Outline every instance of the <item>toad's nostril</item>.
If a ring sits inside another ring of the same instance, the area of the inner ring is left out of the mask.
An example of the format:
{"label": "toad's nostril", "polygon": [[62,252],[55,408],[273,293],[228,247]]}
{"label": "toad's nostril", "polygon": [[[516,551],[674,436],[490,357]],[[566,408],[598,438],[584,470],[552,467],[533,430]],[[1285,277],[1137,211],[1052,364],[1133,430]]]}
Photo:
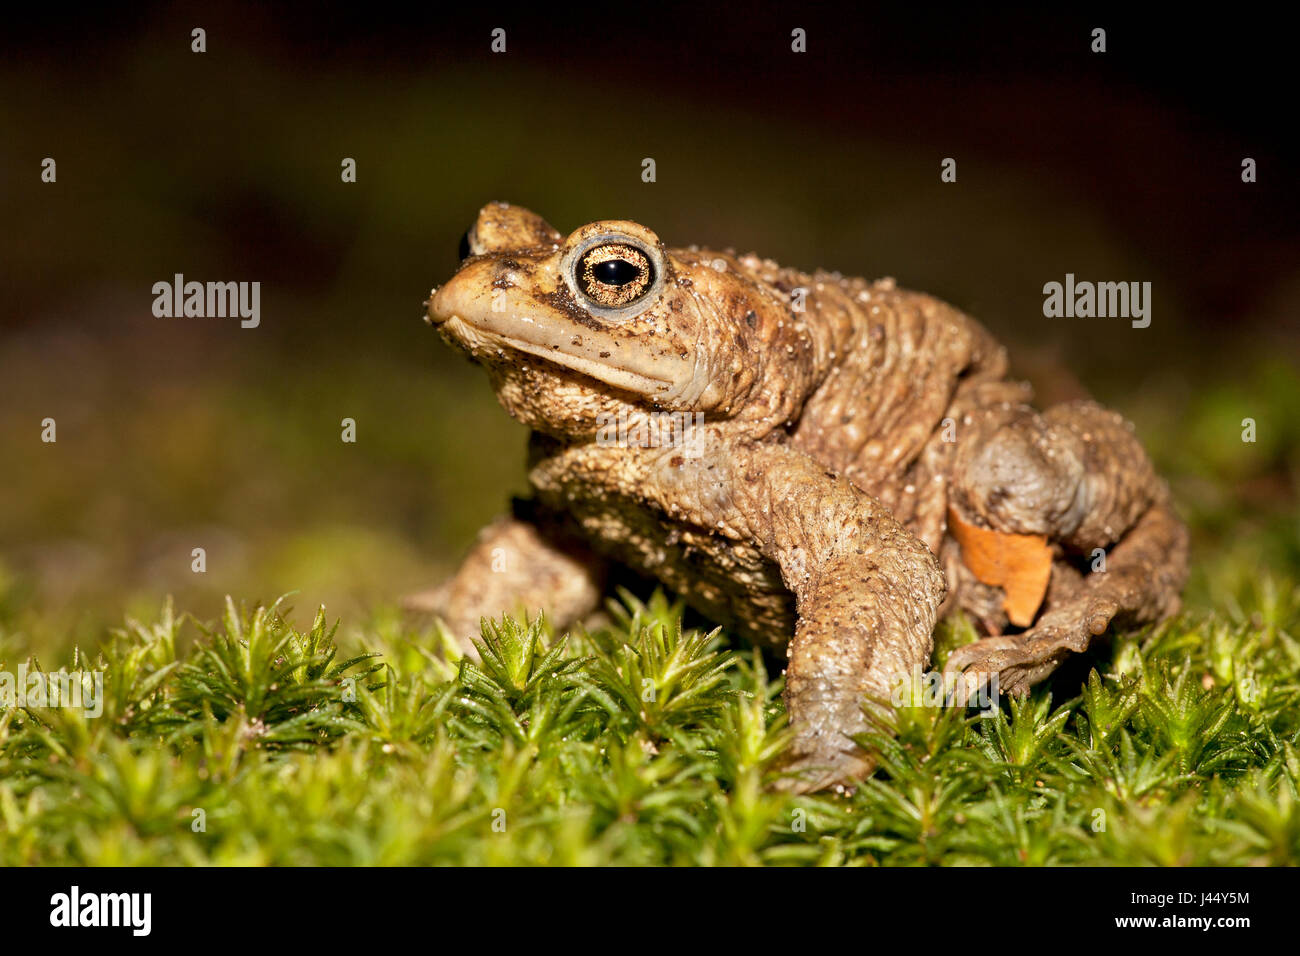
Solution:
{"label": "toad's nostril", "polygon": [[459,242],[458,253],[460,261],[463,261],[471,256],[470,239],[470,234],[468,229],[462,235]]}

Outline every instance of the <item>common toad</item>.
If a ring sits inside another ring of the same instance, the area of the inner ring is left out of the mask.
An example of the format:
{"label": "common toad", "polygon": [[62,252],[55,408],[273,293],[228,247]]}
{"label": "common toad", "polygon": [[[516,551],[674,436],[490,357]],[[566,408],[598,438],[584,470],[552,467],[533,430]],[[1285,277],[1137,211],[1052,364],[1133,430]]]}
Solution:
{"label": "common toad", "polygon": [[530,502],[485,529],[461,569],[428,600],[472,654],[481,619],[518,608],[542,609],[562,628],[596,608],[610,561],[660,580],[704,615],[752,641],[788,653],[785,698],[794,731],[786,785],[801,790],[851,783],[873,770],[872,756],[849,738],[869,728],[869,714],[928,664],[936,619],[957,608],[967,611],[987,636],[956,649],[945,666],[954,701],[961,703],[996,674],[1001,692],[1021,693],[1109,628],[1155,621],[1176,611],[1186,574],[1187,533],[1126,420],[1088,401],[1034,411],[1028,385],[1007,379],[1007,353],[979,323],[935,298],[880,281],[796,271],[753,255],[664,246],[654,232],[632,221],[597,221],[564,237],[535,213],[496,202],[482,209],[468,235],[457,274],[430,297],[426,315],[444,338],[483,365],[505,410],[530,428]]}

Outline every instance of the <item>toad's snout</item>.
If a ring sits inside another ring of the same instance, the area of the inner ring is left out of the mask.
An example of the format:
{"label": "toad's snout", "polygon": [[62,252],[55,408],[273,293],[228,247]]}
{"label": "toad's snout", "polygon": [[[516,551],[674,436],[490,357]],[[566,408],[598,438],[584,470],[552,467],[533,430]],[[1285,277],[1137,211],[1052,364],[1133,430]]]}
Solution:
{"label": "toad's snout", "polygon": [[426,323],[435,326],[441,325],[451,317],[451,313],[446,310],[446,298],[440,298],[441,291],[447,287],[445,285],[434,287],[431,291],[428,299],[424,302]]}
{"label": "toad's snout", "polygon": [[433,289],[426,303],[426,322],[436,327],[446,322],[458,314],[458,310],[463,311],[466,303],[462,301],[464,297],[460,289],[456,288],[456,280],[455,279]]}
{"label": "toad's snout", "polygon": [[455,317],[472,323],[484,312],[492,312],[492,290],[506,288],[497,263],[489,259],[482,259],[464,265],[450,281],[433,290],[427,302],[426,321],[436,327]]}

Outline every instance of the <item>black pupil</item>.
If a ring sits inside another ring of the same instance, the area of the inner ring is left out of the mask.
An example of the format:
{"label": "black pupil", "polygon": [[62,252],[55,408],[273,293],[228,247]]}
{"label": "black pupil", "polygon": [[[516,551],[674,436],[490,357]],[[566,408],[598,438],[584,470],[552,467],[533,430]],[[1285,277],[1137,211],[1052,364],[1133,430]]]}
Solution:
{"label": "black pupil", "polygon": [[596,264],[592,269],[592,275],[595,280],[603,284],[613,286],[622,286],[634,281],[640,276],[640,270],[636,265],[624,259],[611,259]]}

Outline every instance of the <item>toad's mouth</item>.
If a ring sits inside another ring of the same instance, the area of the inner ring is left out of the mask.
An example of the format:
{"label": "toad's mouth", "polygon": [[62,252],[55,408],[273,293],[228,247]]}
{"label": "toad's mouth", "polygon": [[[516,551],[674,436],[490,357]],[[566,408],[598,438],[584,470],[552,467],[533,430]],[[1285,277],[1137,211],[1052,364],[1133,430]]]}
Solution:
{"label": "toad's mouth", "polygon": [[531,355],[607,385],[660,402],[672,400],[689,390],[699,371],[694,361],[664,350],[643,350],[637,338],[614,334],[593,325],[580,325],[545,307],[532,310],[483,308],[482,300],[466,301],[453,282],[443,287],[428,300],[427,319],[448,342],[487,362],[501,362],[516,353]]}
{"label": "toad's mouth", "polygon": [[588,355],[564,347],[558,342],[545,343],[478,326],[454,314],[439,324],[439,331],[447,341],[464,349],[477,358],[500,361],[511,353],[528,354],[618,389],[653,398],[665,398],[677,382],[672,378],[656,374],[651,374],[593,359]]}

